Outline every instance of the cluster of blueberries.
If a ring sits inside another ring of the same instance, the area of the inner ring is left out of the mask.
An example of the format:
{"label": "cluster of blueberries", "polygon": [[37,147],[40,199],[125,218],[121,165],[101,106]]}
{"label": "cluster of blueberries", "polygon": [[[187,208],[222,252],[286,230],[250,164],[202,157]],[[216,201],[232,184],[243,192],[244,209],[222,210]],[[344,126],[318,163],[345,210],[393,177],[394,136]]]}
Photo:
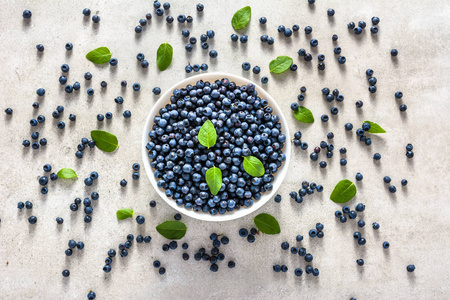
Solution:
{"label": "cluster of blueberries", "polygon": [[[85,137],[83,137],[80,144],[78,144],[77,149],[78,149],[75,154],[76,157],[80,159],[83,158],[84,153],[82,152],[86,149],[87,145],[91,149],[95,147],[95,142],[94,140],[90,140]],[[87,182],[90,183],[90,181]],[[85,182],[86,184],[86,179]]]}
{"label": "cluster of blueberries", "polygon": [[[204,261],[209,261],[211,265],[210,266],[210,271],[217,272],[219,268],[218,263],[220,261],[225,261],[225,254],[221,253],[219,249],[221,245],[227,245],[229,242],[229,238],[224,235],[219,235],[215,233],[210,234],[210,239],[212,242],[212,247],[210,251],[210,254],[206,253],[206,248],[200,248],[193,257],[197,261],[203,260]],[[231,260],[227,262],[229,268],[235,268],[235,262]],[[185,259],[185,255],[183,253],[183,259]],[[219,241],[219,236],[221,237]],[[182,245],[187,245],[186,243]],[[187,249],[186,247],[182,249]]]}
{"label": "cluster of blueberries", "polygon": [[[251,67],[251,64],[247,62],[244,62],[242,65],[242,69],[245,71],[249,71]],[[262,69],[258,66],[254,66],[252,70],[253,73],[255,74],[259,74],[261,70]],[[266,84],[268,81],[268,77],[264,76],[261,78],[261,82],[264,84]],[[292,67],[294,64],[290,66]]]}
{"label": "cluster of blueberries", "polygon": [[[248,242],[251,243],[252,243],[256,240],[255,236],[260,233],[258,231],[256,228],[251,228],[250,233],[250,235],[246,228],[242,228],[239,230],[239,234],[240,236],[245,238],[246,237]],[[281,195],[279,198],[281,202]],[[277,196],[279,196],[278,194]]]}
{"label": "cluster of blueberries", "polygon": [[298,191],[298,193],[295,191],[291,191],[289,195],[290,197],[298,203],[302,203],[303,201],[303,197],[314,194],[314,189],[318,192],[322,192],[323,191],[323,187],[322,185],[318,185],[314,182],[303,181],[301,187]]}
{"label": "cluster of blueberries", "polygon": [[[49,179],[49,177],[51,181],[56,181],[58,178],[57,173],[56,175],[53,171],[48,177],[44,175],[40,177],[38,181],[41,186],[42,186],[41,191],[42,194],[47,194],[48,192],[47,183],[48,185]],[[50,164],[46,164],[43,168],[44,172],[48,173],[51,172],[52,168]]]}
{"label": "cluster of blueberries", "polygon": [[[22,143],[23,147],[28,147],[31,145],[32,148],[36,150],[37,148],[38,150],[40,146],[44,146],[48,144],[46,138],[41,138],[38,143],[38,140],[40,135],[38,131],[36,131],[31,134],[31,140],[35,140],[32,144],[29,139],[24,139]],[[35,119],[30,120],[30,124],[35,127],[38,123],[42,123],[45,122],[45,116],[41,115],[37,116],[37,120]],[[12,115],[12,111],[11,109],[11,113]]]}
{"label": "cluster of blueberries", "polygon": [[248,41],[248,36],[244,34],[239,37],[237,34],[233,33],[230,37],[232,41],[233,42],[237,42],[238,40],[243,44],[247,43]]}
{"label": "cluster of blueberries", "polygon": [[[22,201],[20,201],[17,206],[19,210],[21,210],[25,207],[27,209],[32,209],[33,205],[32,202],[28,201],[27,200],[24,204]],[[31,224],[35,224],[37,222],[37,218],[34,216],[30,216],[28,219],[29,223]]]}
{"label": "cluster of blueberries", "polygon": [[[323,150],[326,151],[327,158],[331,158],[333,155],[334,146],[332,143],[328,143],[324,141],[321,141],[319,146],[315,147],[313,152],[310,155],[310,159],[313,161],[317,161],[319,157],[319,153],[321,152],[321,149],[325,149]],[[320,168],[326,168],[327,166],[327,162],[325,161],[320,161],[319,164]],[[343,166],[347,164],[347,160],[342,158],[340,162],[342,166]],[[345,147],[341,147],[340,152],[341,154],[345,154],[347,151]],[[334,134],[331,132],[326,136],[330,139],[334,138]]]}
{"label": "cluster of blueberries", "polygon": [[[213,39],[216,33],[212,30],[208,30],[205,34],[201,34],[200,39],[202,49],[207,50],[209,47],[208,39]],[[194,46],[197,42],[197,38],[193,36],[189,38],[189,44],[185,44],[185,50],[190,53],[193,49],[193,44]],[[185,38],[189,37],[190,33],[191,32],[187,29],[183,29],[185,30],[182,30],[182,36],[187,37]],[[217,57],[217,51],[213,50],[212,49],[209,53],[210,57],[213,58]]]}
{"label": "cluster of blueberries", "polygon": [[[391,183],[391,178],[388,176],[384,176],[383,179],[384,183],[389,184]],[[389,188],[388,188],[391,193],[395,193],[397,190],[395,186],[393,185],[389,185]],[[403,186],[407,186],[408,182],[406,179],[402,179],[401,181],[401,185]]]}
{"label": "cluster of blueberries", "polygon": [[167,270],[163,267],[161,267],[161,264],[159,260],[155,260],[153,263],[153,267],[156,268],[158,268],[158,271],[160,275],[164,275],[166,271]]}
{"label": "cluster of blueberries", "polygon": [[[402,92],[401,91],[397,91],[395,94],[395,98],[397,99],[401,99],[403,96]],[[406,104],[402,104],[399,106],[399,110],[402,112],[403,112],[407,110],[407,108]]]}
{"label": "cluster of blueberries", "polygon": [[413,145],[409,143],[409,144],[406,145],[406,154],[407,158],[413,158],[414,156],[414,152],[412,151],[413,149]]}
{"label": "cluster of blueberries", "polygon": [[[83,8],[83,15],[87,17],[89,17],[91,13],[91,10],[89,8],[85,8],[84,10]],[[100,21],[100,17],[96,14],[92,16],[92,21],[95,23],[99,23]]]}
{"label": "cluster of blueberries", "polygon": [[[171,103],[160,109],[159,115],[154,118],[154,125],[149,133],[150,141],[146,145],[155,177],[159,179],[157,185],[165,190],[166,196],[173,198],[177,204],[186,208],[209,213],[213,215],[251,206],[254,200],[259,200],[262,193],[272,190],[274,175],[286,157],[282,152],[286,137],[281,131],[278,115],[274,114],[266,99],[260,98],[253,84],[239,86],[225,78],[212,82],[199,80],[195,85],[189,85],[184,88],[174,90],[170,100]],[[217,133],[217,143],[209,149],[198,143],[198,133],[204,122],[210,119]],[[203,174],[214,165],[221,169],[223,183],[217,195],[211,195]],[[242,157],[250,155],[259,158],[266,171],[262,177],[253,177],[244,171]]]}
{"label": "cluster of blueberries", "polygon": [[[302,247],[301,248],[293,246],[290,249],[290,252],[295,255],[299,254],[299,256],[304,258],[305,262],[310,263],[313,261],[313,256],[311,253],[307,253],[306,248]],[[314,238],[316,236],[320,238],[324,237],[323,232],[324,226],[320,223],[316,223],[316,229],[311,229],[309,233],[310,237]],[[314,268],[310,265],[306,265],[305,270],[306,274],[312,274],[316,277],[319,276],[319,270],[316,268]],[[273,267],[273,271],[278,273],[279,272],[287,272],[289,268],[285,265],[281,265],[275,264]],[[290,247],[289,242],[285,241],[286,242],[281,243],[281,249],[287,251]],[[296,276],[300,276],[303,274],[303,270],[301,268],[297,268],[293,271]],[[299,242],[303,241],[303,235],[296,235],[296,241]]]}
{"label": "cluster of blueberries", "polygon": [[[338,58],[338,63],[343,64],[347,61],[346,60],[345,56],[341,56],[340,53],[341,55],[342,50],[340,46],[339,48],[338,46],[334,48],[334,53],[337,55],[339,55]],[[320,56],[319,59],[320,61]],[[324,60],[324,57],[323,58]]]}
{"label": "cluster of blueberries", "polygon": [[[358,21],[358,26],[353,22],[348,23],[347,25],[348,29],[353,30],[353,32],[357,35],[359,35],[363,33],[363,29],[365,29],[367,25],[366,26],[366,22],[362,21]],[[379,24],[380,20],[378,17],[372,17],[371,21],[372,21],[373,26],[370,29],[371,33],[373,34],[377,34],[379,30],[378,26],[377,25]]]}
{"label": "cluster of blueberries", "polygon": [[65,250],[66,257],[67,256],[71,256],[75,247],[79,250],[82,250],[84,247],[84,243],[82,241],[76,242],[76,241],[72,239],[73,240],[69,240],[68,245],[69,248]]}
{"label": "cluster of blueberries", "polygon": [[[134,163],[132,166],[132,168],[134,172],[132,174],[132,179],[135,180],[139,180],[140,178],[140,174],[139,172],[140,168],[140,164],[138,163]],[[120,184],[123,188],[124,187],[128,184],[127,183],[126,179],[122,179],[120,182]]]}
{"label": "cluster of blueberries", "polygon": [[208,69],[208,65],[205,63],[201,64],[202,65],[196,64],[192,65],[190,64],[186,65],[185,70],[186,73],[196,72],[203,71],[207,71]]}
{"label": "cluster of blueberries", "polygon": [[[128,240],[124,243],[120,243],[118,247],[120,251],[120,256],[125,258],[128,254],[128,250],[126,249],[130,249],[132,245],[134,238],[133,234],[128,234],[126,238]],[[105,260],[105,267],[104,265],[103,270],[105,273],[109,273],[112,269],[111,264],[112,264],[112,260],[116,255],[116,250],[112,249],[110,249],[107,254],[108,257]],[[138,235],[136,238],[136,242],[139,243],[149,243],[151,242],[151,238],[150,236],[146,236]]]}
{"label": "cluster of blueberries", "polygon": [[[294,32],[298,32],[300,28],[299,25],[295,24],[292,27],[292,31],[288,26],[287,29],[284,25],[280,25],[278,28],[278,32],[284,34],[285,37],[291,37],[293,33]],[[315,40],[317,43],[316,42],[313,46],[313,43],[310,44],[314,47],[318,45],[318,43],[317,40]],[[261,19],[260,20],[261,22]],[[306,32],[306,29],[305,30]]]}
{"label": "cluster of blueberries", "polygon": [[91,213],[92,215],[93,211],[92,203],[91,199],[95,201],[99,199],[99,195],[96,191],[91,193],[91,198],[86,197],[83,201],[79,198],[75,198],[73,203],[71,203],[69,207],[71,211],[75,212],[76,211],[77,211],[79,207],[83,202],[84,207],[84,211],[86,215],[85,214],[84,221],[86,223],[90,223],[92,220]]}
{"label": "cluster of blueberries", "polygon": [[374,71],[371,69],[367,69],[366,72],[366,74],[368,78],[369,87],[368,89],[370,93],[376,93],[377,89],[376,87],[377,79],[377,78],[373,76]]}

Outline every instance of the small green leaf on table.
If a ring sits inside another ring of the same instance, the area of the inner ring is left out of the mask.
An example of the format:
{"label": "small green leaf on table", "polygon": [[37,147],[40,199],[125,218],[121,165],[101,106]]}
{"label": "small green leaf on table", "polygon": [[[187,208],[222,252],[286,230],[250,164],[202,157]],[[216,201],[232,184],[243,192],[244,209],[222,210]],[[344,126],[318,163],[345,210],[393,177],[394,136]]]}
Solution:
{"label": "small green leaf on table", "polygon": [[247,6],[237,11],[233,16],[231,23],[234,29],[237,30],[241,29],[246,27],[250,20],[251,16],[251,6]]}
{"label": "small green leaf on table", "polygon": [[284,72],[288,70],[291,66],[293,62],[293,59],[287,56],[278,56],[277,58],[271,61],[269,65],[270,71],[272,73],[279,74]]}
{"label": "small green leaf on table", "polygon": [[69,168],[63,168],[57,172],[58,179],[59,178],[65,179],[78,178],[77,174],[76,173],[73,169]]}
{"label": "small green leaf on table", "polygon": [[300,105],[297,111],[293,111],[294,117],[299,121],[305,123],[313,123],[314,121],[314,117],[312,113],[308,108],[301,106]]}
{"label": "small green leaf on table", "polygon": [[133,215],[133,210],[131,209],[121,209],[116,212],[117,219],[122,220],[129,218],[131,218]]}
{"label": "small green leaf on table", "polygon": [[262,233],[269,234],[279,234],[281,231],[279,224],[275,217],[269,214],[265,213],[262,213],[258,215],[253,219],[256,226]]}
{"label": "small green leaf on table", "polygon": [[357,189],[353,182],[349,181],[351,180],[344,179],[339,182],[335,187],[330,196],[330,199],[336,203],[345,203],[349,201],[356,195],[357,191]]}
{"label": "small green leaf on table", "polygon": [[102,64],[107,63],[110,61],[112,53],[110,51],[107,47],[100,47],[98,48],[93,50],[86,54],[86,58],[90,61],[96,64]]}
{"label": "small green leaf on table", "polygon": [[179,221],[166,221],[157,226],[156,229],[163,237],[174,240],[183,238],[186,233],[187,229],[186,225],[183,223]]}
{"label": "small green leaf on table", "polygon": [[101,150],[107,152],[112,152],[119,146],[117,137],[115,135],[105,131],[98,130],[94,130],[92,131],[91,132],[91,139],[95,141],[95,145]]}

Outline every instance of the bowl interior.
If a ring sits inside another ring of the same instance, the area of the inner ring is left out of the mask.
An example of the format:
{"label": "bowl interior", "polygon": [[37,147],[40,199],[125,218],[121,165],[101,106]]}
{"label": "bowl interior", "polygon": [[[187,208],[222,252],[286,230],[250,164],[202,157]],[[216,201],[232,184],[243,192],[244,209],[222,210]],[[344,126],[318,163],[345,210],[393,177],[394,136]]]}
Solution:
{"label": "bowl interior", "polygon": [[[265,204],[277,191],[286,175],[290,159],[291,147],[289,130],[284,116],[278,105],[270,95],[262,88],[249,80],[239,76],[225,73],[209,73],[193,76],[185,79],[176,84],[164,93],[151,110],[147,118],[144,128],[142,138],[142,154],[143,162],[147,175],[155,190],[165,202],[179,212],[196,219],[207,221],[225,221],[237,219],[247,215],[257,210]],[[286,155],[286,159],[276,173],[272,191],[262,194],[260,200],[254,201],[252,206],[243,208],[222,214],[213,215],[201,211],[197,212],[186,209],[182,206],[178,206],[174,200],[166,196],[164,189],[157,187],[157,183],[153,169],[150,165],[150,159],[145,145],[150,141],[148,134],[152,127],[154,118],[159,113],[159,109],[170,103],[170,98],[175,88],[182,88],[189,84],[193,85],[200,80],[211,82],[223,78],[227,78],[231,81],[233,81],[238,85],[242,85],[250,83],[254,84],[259,96],[268,100],[269,106],[271,106],[274,114],[277,114],[280,118],[281,128],[281,132],[286,135],[286,142],[282,151]]]}

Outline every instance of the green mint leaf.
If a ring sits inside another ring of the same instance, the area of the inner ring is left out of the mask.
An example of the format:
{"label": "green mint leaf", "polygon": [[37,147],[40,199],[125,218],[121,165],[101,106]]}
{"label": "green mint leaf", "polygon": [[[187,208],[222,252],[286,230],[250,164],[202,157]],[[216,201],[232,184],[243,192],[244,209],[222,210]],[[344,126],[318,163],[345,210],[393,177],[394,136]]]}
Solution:
{"label": "green mint leaf", "polygon": [[214,166],[213,167],[208,169],[205,174],[205,178],[209,188],[212,195],[217,195],[217,194],[222,186],[222,171],[218,168]]}
{"label": "green mint leaf", "polygon": [[345,203],[349,201],[356,195],[357,191],[357,189],[353,182],[349,181],[351,180],[344,179],[339,182],[335,187],[333,191],[330,196],[330,199],[336,203]]}
{"label": "green mint leaf", "polygon": [[184,237],[186,233],[187,229],[186,225],[183,223],[179,221],[166,221],[156,227],[156,230],[165,238],[174,240],[175,239],[180,239]]}
{"label": "green mint leaf", "polygon": [[93,50],[86,54],[86,58],[90,61],[96,64],[102,64],[107,63],[110,61],[112,53],[110,51],[107,47],[100,47],[98,48]]}
{"label": "green mint leaf", "polygon": [[305,123],[313,123],[314,121],[314,117],[312,113],[308,108],[301,106],[298,107],[300,108],[296,111],[293,111],[294,117],[299,121]]}
{"label": "green mint leaf", "polygon": [[364,121],[363,124],[365,123],[369,123],[371,126],[369,130],[366,132],[374,134],[381,133],[386,133],[386,131],[378,124],[374,122],[368,121]]}
{"label": "green mint leaf", "polygon": [[116,136],[108,132],[99,130],[95,130],[91,131],[91,137],[95,142],[96,146],[101,150],[107,152],[112,152],[119,146],[118,144],[118,140]]}
{"label": "green mint leaf", "polygon": [[251,6],[247,6],[237,11],[233,16],[231,23],[235,30],[238,30],[246,27],[250,20],[251,16]]}
{"label": "green mint leaf", "polygon": [[173,53],[173,49],[171,45],[167,43],[162,43],[159,47],[157,51],[157,64],[160,71],[163,71],[167,69],[170,65],[172,61]]}
{"label": "green mint leaf", "polygon": [[73,169],[67,168],[63,168],[57,172],[57,174],[58,178],[67,179],[74,178],[78,178],[77,174],[76,173]]}
{"label": "green mint leaf", "polygon": [[244,157],[243,166],[245,171],[250,175],[254,177],[259,177],[263,175],[264,175],[265,171],[264,167],[261,161],[257,158],[253,156],[246,156],[248,157]]}
{"label": "green mint leaf", "polygon": [[279,224],[275,217],[269,214],[265,213],[262,213],[258,215],[253,219],[256,226],[262,233],[269,234],[279,234],[281,231]]}
{"label": "green mint leaf", "polygon": [[133,215],[133,210],[131,209],[121,209],[116,212],[117,219],[122,220],[129,218],[131,218]]}
{"label": "green mint leaf", "polygon": [[215,130],[214,126],[210,120],[206,120],[200,129],[198,135],[198,139],[201,145],[202,145],[208,148],[208,149],[216,144],[217,136],[216,130]]}
{"label": "green mint leaf", "polygon": [[284,72],[288,70],[292,64],[293,63],[293,59],[287,56],[278,56],[277,58],[271,61],[269,65],[270,71],[272,73],[279,74]]}

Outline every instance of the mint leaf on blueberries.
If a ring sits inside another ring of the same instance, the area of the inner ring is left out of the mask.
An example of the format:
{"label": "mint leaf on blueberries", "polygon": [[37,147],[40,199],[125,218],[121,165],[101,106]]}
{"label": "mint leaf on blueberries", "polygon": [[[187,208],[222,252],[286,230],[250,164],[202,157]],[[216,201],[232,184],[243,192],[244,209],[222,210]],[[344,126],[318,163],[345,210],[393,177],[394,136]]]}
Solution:
{"label": "mint leaf on blueberries", "polygon": [[129,218],[131,218],[133,215],[133,210],[131,209],[121,209],[116,212],[117,219],[122,220]]}
{"label": "mint leaf on blueberries", "polygon": [[262,213],[258,215],[253,219],[256,226],[262,233],[269,234],[279,234],[281,231],[279,224],[275,217],[269,214],[265,213]]}
{"label": "mint leaf on blueberries", "polygon": [[174,240],[183,238],[186,233],[187,229],[186,225],[183,223],[179,221],[166,221],[157,226],[156,229],[163,237]]}
{"label": "mint leaf on blueberries", "polygon": [[333,191],[330,196],[330,199],[336,203],[345,203],[349,201],[356,195],[357,191],[357,189],[353,182],[349,181],[351,180],[344,179],[339,182],[335,187]]}
{"label": "mint leaf on blueberries", "polygon": [[237,11],[233,16],[231,23],[235,30],[238,30],[246,27],[250,20],[251,16],[251,6],[247,6]]}
{"label": "mint leaf on blueberries", "polygon": [[101,150],[107,152],[112,152],[119,146],[117,137],[109,132],[97,130],[93,130],[92,132],[91,130],[91,139],[95,141],[95,145]]}
{"label": "mint leaf on blueberries", "polygon": [[305,123],[313,123],[314,121],[314,117],[312,113],[308,108],[301,106],[300,105],[297,111],[293,111],[294,117],[299,121]]}
{"label": "mint leaf on blueberries", "polygon": [[293,59],[287,56],[278,56],[277,58],[271,61],[269,65],[270,71],[272,73],[279,74],[284,72],[288,70],[292,64],[293,63]]}
{"label": "mint leaf on blueberries", "polygon": [[107,47],[100,47],[98,48],[93,50],[86,54],[86,58],[90,61],[96,64],[102,64],[107,63],[110,61],[112,53],[110,51]]}
{"label": "mint leaf on blueberries", "polygon": [[78,177],[76,173],[73,169],[69,168],[63,168],[57,172],[57,174],[58,178],[67,179],[74,178],[78,178]]}
{"label": "mint leaf on blueberries", "polygon": [[259,177],[263,175],[264,175],[265,171],[264,167],[261,161],[257,158],[253,156],[246,156],[248,157],[244,157],[243,166],[245,171],[250,175],[254,177]]}
{"label": "mint leaf on blueberries", "polygon": [[208,169],[205,174],[205,178],[209,188],[212,195],[217,195],[217,194],[222,186],[222,171],[218,168],[214,166],[213,167]]}
{"label": "mint leaf on blueberries", "polygon": [[214,126],[210,120],[206,120],[200,129],[198,135],[198,139],[201,145],[202,145],[208,148],[208,149],[216,144],[217,136],[217,134]]}
{"label": "mint leaf on blueberries", "polygon": [[159,47],[157,51],[157,64],[160,71],[163,71],[169,67],[172,61],[173,53],[173,49],[171,45],[167,43],[162,43]]}
{"label": "mint leaf on blueberries", "polygon": [[368,121],[364,121],[363,124],[365,123],[369,123],[371,127],[370,128],[367,132],[370,133],[374,134],[381,133],[386,133],[386,131],[378,124],[374,122]]}

